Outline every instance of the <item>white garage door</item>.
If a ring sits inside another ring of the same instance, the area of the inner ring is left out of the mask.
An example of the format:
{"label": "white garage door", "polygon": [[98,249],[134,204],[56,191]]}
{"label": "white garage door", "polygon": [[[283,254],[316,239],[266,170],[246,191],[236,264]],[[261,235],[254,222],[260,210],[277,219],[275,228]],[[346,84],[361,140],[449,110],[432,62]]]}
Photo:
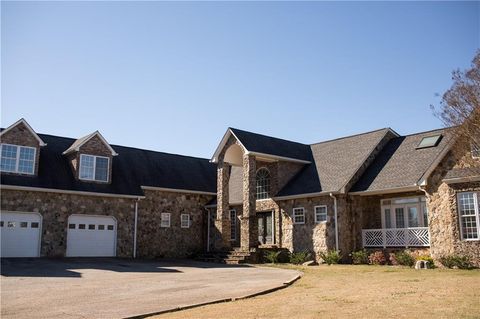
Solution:
{"label": "white garage door", "polygon": [[116,243],[117,225],[116,221],[113,217],[107,216],[77,215],[71,215],[68,220],[67,241],[67,248],[66,257],[111,257],[116,255]]}
{"label": "white garage door", "polygon": [[1,242],[1,249],[0,253],[1,257],[40,257],[41,225],[42,218],[40,214],[31,213],[5,212],[1,211],[0,216]]}

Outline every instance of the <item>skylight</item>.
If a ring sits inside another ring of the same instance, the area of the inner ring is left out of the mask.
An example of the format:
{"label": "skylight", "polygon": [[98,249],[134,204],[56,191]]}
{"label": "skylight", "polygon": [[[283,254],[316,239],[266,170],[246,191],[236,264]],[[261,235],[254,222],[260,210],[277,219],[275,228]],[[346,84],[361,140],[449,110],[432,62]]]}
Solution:
{"label": "skylight", "polygon": [[428,148],[437,146],[440,141],[442,137],[442,136],[440,133],[439,135],[435,135],[426,137],[423,138],[416,148],[419,149]]}

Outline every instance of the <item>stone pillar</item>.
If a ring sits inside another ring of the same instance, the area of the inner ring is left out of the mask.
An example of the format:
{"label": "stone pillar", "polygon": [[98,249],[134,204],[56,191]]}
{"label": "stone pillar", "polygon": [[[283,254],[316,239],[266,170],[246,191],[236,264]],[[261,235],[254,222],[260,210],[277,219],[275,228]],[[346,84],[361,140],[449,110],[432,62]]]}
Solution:
{"label": "stone pillar", "polygon": [[242,250],[249,250],[250,248],[257,247],[258,239],[258,230],[256,214],[256,166],[255,157],[244,153],[243,158],[243,214],[241,220],[241,225],[240,242]]}
{"label": "stone pillar", "polygon": [[231,245],[230,240],[231,233],[229,213],[229,187],[230,169],[229,165],[222,161],[218,163],[217,172],[217,214],[215,222],[215,227],[219,235],[216,239],[214,246],[216,250],[224,250],[229,249]]}

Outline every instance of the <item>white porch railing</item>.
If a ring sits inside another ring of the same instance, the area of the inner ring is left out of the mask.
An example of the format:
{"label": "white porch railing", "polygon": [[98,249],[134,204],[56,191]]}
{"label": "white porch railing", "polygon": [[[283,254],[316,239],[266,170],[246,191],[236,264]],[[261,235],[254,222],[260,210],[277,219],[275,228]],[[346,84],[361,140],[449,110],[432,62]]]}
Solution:
{"label": "white porch railing", "polygon": [[366,229],[362,230],[362,235],[363,247],[384,247],[382,248],[391,247],[426,247],[430,246],[430,239],[428,227],[414,227],[410,228],[401,228],[379,229]]}

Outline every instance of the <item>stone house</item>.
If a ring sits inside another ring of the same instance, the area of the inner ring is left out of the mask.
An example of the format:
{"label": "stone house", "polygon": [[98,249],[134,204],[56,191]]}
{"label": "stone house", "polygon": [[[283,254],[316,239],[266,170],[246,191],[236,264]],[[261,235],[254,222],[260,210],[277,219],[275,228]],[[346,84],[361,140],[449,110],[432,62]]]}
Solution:
{"label": "stone house", "polygon": [[480,152],[477,147],[467,151],[458,150],[449,128],[403,136],[388,128],[309,145],[230,128],[225,133],[211,160],[175,155],[108,144],[98,131],[77,140],[36,133],[23,118],[1,132],[1,204],[2,256],[59,256],[184,257],[203,251],[240,251],[249,254],[263,248],[284,248],[294,251],[307,250],[315,254],[330,249],[339,249],[346,256],[351,251],[363,248],[382,249],[419,249],[437,258],[444,255],[461,254],[469,256],[475,264],[480,265],[480,205],[478,199],[480,192]]}

